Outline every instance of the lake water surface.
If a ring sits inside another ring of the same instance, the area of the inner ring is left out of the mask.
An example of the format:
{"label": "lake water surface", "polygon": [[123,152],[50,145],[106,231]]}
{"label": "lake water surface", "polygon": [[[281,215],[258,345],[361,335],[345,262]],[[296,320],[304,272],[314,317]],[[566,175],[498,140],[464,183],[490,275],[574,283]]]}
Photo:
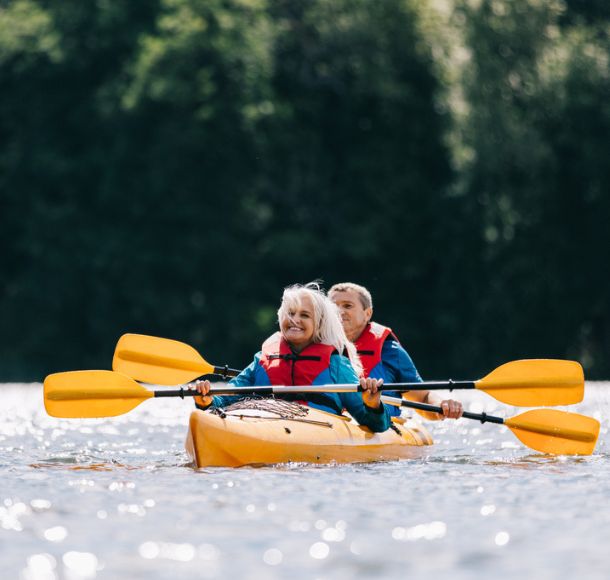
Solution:
{"label": "lake water surface", "polygon": [[[344,466],[302,466],[196,470],[189,466],[183,446],[191,403],[176,399],[148,401],[121,417],[97,420],[58,420],[45,415],[40,384],[0,384],[0,558],[2,578],[32,580],[211,578],[343,579],[360,578],[519,578],[556,579],[580,577],[602,579],[610,578],[610,457],[608,445],[610,383],[588,383],[585,401],[568,409],[596,417],[603,425],[595,455],[584,458],[543,456],[524,447],[505,427],[464,420],[427,424],[436,442],[427,458],[410,461]],[[524,410],[501,404],[481,393],[460,396],[467,409],[511,417]]]}

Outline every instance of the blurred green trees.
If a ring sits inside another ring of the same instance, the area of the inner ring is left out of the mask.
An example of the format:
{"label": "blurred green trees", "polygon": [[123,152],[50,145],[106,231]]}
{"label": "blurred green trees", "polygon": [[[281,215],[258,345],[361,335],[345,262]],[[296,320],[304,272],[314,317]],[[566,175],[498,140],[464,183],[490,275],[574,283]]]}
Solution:
{"label": "blurred green trees", "polygon": [[515,0],[431,2],[400,0],[163,0],[143,3],[14,0],[0,5],[0,379],[38,380],[53,370],[108,367],[116,338],[130,330],[190,341],[212,362],[243,366],[273,327],[282,286],[321,277],[327,285],[349,279],[371,287],[378,321],[393,325],[425,377],[473,376],[516,357],[573,357],[584,362],[589,378],[610,376],[610,295],[607,268],[610,256],[610,13],[603,2]]}

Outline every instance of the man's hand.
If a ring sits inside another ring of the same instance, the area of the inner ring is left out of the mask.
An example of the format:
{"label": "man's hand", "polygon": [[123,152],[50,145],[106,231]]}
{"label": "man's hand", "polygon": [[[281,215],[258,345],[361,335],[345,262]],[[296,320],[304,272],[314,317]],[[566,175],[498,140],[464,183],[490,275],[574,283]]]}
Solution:
{"label": "man's hand", "polygon": [[461,417],[463,413],[463,407],[461,402],[451,399],[446,400],[441,400],[440,406],[443,412],[440,418],[442,419],[446,418],[457,419]]}

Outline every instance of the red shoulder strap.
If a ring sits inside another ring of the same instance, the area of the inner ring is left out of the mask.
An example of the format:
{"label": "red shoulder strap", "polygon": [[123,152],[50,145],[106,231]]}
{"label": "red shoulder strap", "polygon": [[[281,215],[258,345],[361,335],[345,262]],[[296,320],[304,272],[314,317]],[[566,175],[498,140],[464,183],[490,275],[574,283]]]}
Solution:
{"label": "red shoulder strap", "polygon": [[397,342],[397,338],[390,328],[375,322],[371,322],[365,328],[355,343],[360,358],[363,365],[365,376],[368,377],[371,371],[381,360],[381,352],[385,341],[390,334]]}

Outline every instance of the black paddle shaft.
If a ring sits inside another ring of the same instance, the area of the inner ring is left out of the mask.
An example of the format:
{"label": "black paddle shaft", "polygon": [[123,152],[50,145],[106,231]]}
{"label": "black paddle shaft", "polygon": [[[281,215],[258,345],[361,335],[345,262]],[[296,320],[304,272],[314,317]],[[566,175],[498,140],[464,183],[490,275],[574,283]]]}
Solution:
{"label": "black paddle shaft", "polygon": [[451,391],[455,389],[476,389],[476,383],[473,381],[455,381],[451,379],[444,381],[419,382],[417,383],[389,383],[382,385],[380,391],[386,391],[399,390],[403,391],[408,390],[447,390]]}
{"label": "black paddle shaft", "polygon": [[[483,423],[487,422],[499,424],[504,424],[504,419],[500,417],[492,416],[485,413],[480,413],[463,412],[462,417],[469,419],[477,420]],[[438,406],[408,401],[401,401],[401,406],[429,412],[433,412],[442,414],[442,408]]]}
{"label": "black paddle shaft", "polygon": [[214,366],[214,374],[220,376],[224,379],[238,376],[242,372],[239,370],[230,368],[226,365],[224,366]]}

